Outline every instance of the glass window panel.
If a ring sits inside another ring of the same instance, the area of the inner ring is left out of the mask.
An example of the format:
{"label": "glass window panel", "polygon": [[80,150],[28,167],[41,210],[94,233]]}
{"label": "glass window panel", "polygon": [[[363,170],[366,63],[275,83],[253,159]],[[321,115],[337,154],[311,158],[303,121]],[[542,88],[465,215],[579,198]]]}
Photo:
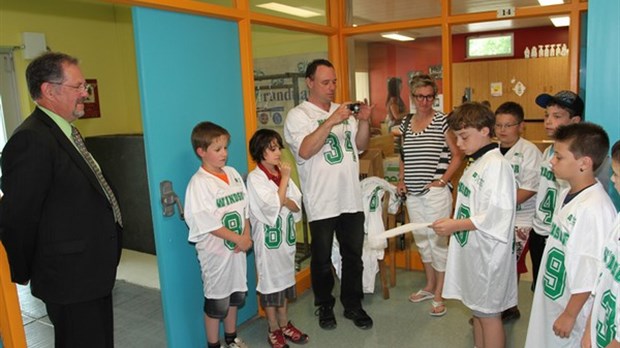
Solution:
{"label": "glass window panel", "polygon": [[386,0],[382,1],[370,0],[348,0],[346,10],[348,14],[346,20],[347,25],[354,26],[403,20],[436,17],[441,16],[441,2],[436,0],[418,0],[414,1],[408,0]]}
{"label": "glass window panel", "polygon": [[327,24],[326,9],[326,0],[250,0],[250,5],[251,11],[295,20],[319,24]]}
{"label": "glass window panel", "polygon": [[[307,93],[305,81],[305,71],[308,63],[317,58],[327,58],[328,52],[328,41],[326,36],[298,32],[253,24],[252,29],[253,58],[256,106],[257,127],[273,129],[282,135],[285,118],[290,109],[307,99]],[[309,266],[310,248],[309,229],[305,223],[301,222],[296,225],[297,244],[296,265],[298,270]],[[282,155],[282,160],[294,164],[295,160],[286,145]],[[297,170],[293,164],[292,177],[299,187]]]}
{"label": "glass window panel", "polygon": [[480,36],[468,36],[467,41],[467,50],[466,54],[467,58],[478,58],[499,57],[514,56],[513,34],[509,33],[510,34],[500,34]]}
{"label": "glass window panel", "polygon": [[[498,9],[512,7],[516,8],[528,6],[541,6],[538,0],[467,0],[469,1],[451,0],[451,14],[462,14],[483,12],[490,11],[497,11]],[[556,0],[565,3],[570,3],[572,0]]]}
{"label": "glass window panel", "polygon": [[[354,36],[348,39],[350,64],[351,100],[357,100],[361,95],[356,95],[356,91],[368,90],[368,97],[371,104],[375,104],[372,119],[372,127],[383,129],[381,133],[387,133],[387,126],[386,119],[387,115],[388,85],[390,79],[401,79],[399,94],[405,105],[404,113],[414,110],[413,102],[410,97],[409,80],[416,74],[432,74],[435,78],[439,88],[436,109],[442,109],[443,83],[442,70],[441,31],[439,27],[434,28],[420,28],[404,31],[415,37],[414,41],[403,42],[383,38],[379,33]],[[368,82],[355,77],[368,73]],[[368,85],[358,86],[360,82]]]}

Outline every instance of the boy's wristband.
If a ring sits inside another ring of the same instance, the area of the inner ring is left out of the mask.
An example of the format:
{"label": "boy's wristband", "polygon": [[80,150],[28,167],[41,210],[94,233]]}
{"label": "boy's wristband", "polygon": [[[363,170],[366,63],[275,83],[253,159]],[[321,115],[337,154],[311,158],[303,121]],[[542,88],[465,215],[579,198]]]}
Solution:
{"label": "boy's wristband", "polygon": [[448,183],[444,180],[440,178],[441,179],[437,179],[437,181],[438,181],[444,185],[445,187],[447,184]]}

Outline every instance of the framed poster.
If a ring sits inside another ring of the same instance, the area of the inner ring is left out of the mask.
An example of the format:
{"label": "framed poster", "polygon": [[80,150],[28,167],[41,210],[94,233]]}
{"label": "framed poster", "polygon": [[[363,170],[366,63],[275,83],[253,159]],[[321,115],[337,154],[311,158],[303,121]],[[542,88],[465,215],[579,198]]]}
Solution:
{"label": "framed poster", "polygon": [[84,109],[85,113],[82,119],[91,118],[99,118],[101,117],[100,113],[100,109],[98,91],[98,86],[97,79],[85,79],[86,83],[89,87],[88,88],[88,92],[89,96],[84,100]]}

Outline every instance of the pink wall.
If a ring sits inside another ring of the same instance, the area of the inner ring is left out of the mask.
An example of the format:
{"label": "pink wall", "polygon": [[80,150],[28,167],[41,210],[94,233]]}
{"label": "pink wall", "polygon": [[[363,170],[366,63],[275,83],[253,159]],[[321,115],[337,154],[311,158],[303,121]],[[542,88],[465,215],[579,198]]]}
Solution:
{"label": "pink wall", "polygon": [[[414,71],[421,71],[428,73],[429,66],[441,64],[441,37],[432,38],[421,38],[411,42],[370,43],[368,48],[369,58],[370,97],[373,104],[377,104],[373,113],[373,124],[378,125],[385,117],[387,113],[385,105],[387,94],[387,82],[390,77],[399,77],[403,82],[403,87],[401,91],[401,96],[407,105],[409,101],[408,73]],[[556,43],[568,43],[568,28],[540,27],[514,30],[515,56],[511,58],[494,58],[498,59],[518,59],[523,58],[524,48],[539,44]],[[453,35],[453,57],[452,62],[465,62],[465,41],[467,34]],[[442,93],[442,80],[438,80],[439,92]],[[487,32],[483,34],[505,33],[506,31]]]}

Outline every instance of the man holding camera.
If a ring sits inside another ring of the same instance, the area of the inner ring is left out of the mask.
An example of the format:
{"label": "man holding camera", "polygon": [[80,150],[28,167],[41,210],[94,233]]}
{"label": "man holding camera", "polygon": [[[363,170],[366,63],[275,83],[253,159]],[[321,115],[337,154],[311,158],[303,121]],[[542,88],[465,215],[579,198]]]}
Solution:
{"label": "man holding camera", "polygon": [[297,162],[311,234],[311,277],[320,328],[333,329],[337,326],[333,308],[335,300],[332,294],[334,282],[331,266],[331,252],[334,232],[339,242],[342,259],[341,301],[344,308],[344,317],[353,321],[355,325],[363,329],[370,329],[374,323],[362,307],[362,250],[364,234],[364,217],[359,176],[358,150],[365,150],[369,143],[371,106],[366,103],[333,103],[337,81],[334,67],[328,60],[316,59],[308,65],[305,76],[306,84],[309,92],[308,99],[290,111],[287,116],[284,129],[284,136]]}

